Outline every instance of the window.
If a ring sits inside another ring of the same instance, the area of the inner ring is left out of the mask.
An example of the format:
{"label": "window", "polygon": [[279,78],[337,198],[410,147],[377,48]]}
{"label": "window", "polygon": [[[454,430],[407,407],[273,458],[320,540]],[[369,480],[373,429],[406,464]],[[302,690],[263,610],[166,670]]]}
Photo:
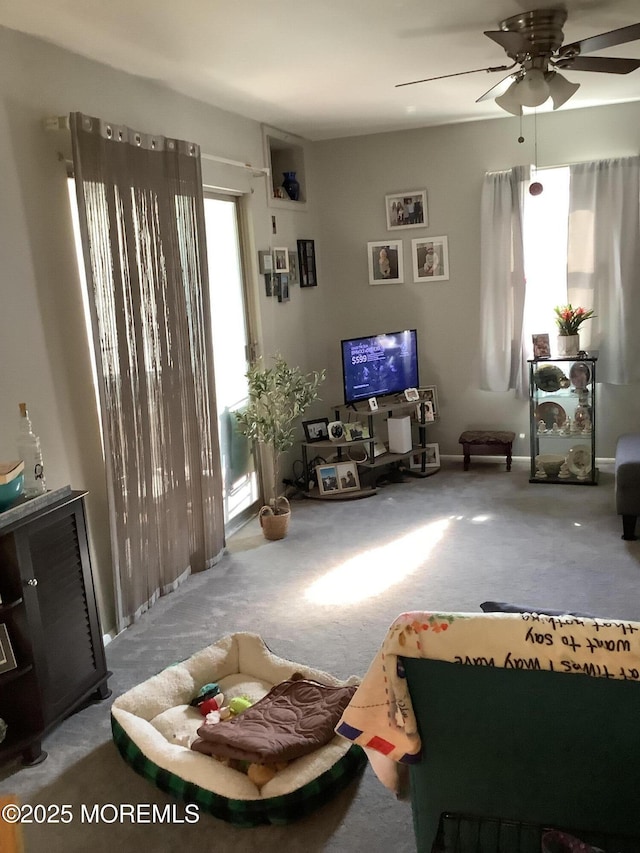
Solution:
{"label": "window", "polygon": [[553,307],[568,303],[567,286],[567,261],[570,171],[569,166],[539,170],[537,177],[543,185],[544,191],[536,197],[526,193],[524,206],[523,239],[525,276],[527,282],[525,303],[523,336],[526,348],[532,352],[531,334],[549,332],[552,342],[555,328]]}

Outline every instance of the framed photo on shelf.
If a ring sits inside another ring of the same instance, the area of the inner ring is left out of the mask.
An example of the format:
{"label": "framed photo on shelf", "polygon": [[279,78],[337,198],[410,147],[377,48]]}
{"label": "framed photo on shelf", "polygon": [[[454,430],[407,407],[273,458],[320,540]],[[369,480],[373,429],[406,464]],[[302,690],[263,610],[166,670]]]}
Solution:
{"label": "framed photo on shelf", "polygon": [[419,391],[415,388],[407,388],[404,392],[405,399],[409,402],[418,401],[419,399]]}
{"label": "framed photo on shelf", "polygon": [[17,668],[17,665],[15,657],[9,638],[7,628],[5,624],[0,624],[0,674]]}
{"label": "framed photo on shelf", "polygon": [[324,440],[328,440],[328,426],[329,422],[328,418],[319,418],[314,420],[304,421],[302,424],[307,442],[311,443]]}
{"label": "framed photo on shelf", "polygon": [[433,402],[427,400],[416,407],[416,419],[421,423],[423,416],[424,411],[424,423],[433,422],[435,419]]}
{"label": "framed photo on shelf", "polygon": [[431,403],[432,405],[434,420],[439,414],[439,410],[437,392],[437,388],[434,384],[433,386],[426,386],[420,389],[422,399],[427,403]]}
{"label": "framed photo on shelf", "polygon": [[364,424],[358,420],[353,422],[346,422],[343,424],[345,433],[345,441],[351,441],[365,439],[370,437],[369,429],[368,425]]}
{"label": "framed photo on shelf", "polygon": [[421,451],[416,451],[409,457],[410,470],[421,470],[422,468],[423,456],[426,460],[426,450],[419,450]]}
{"label": "framed photo on shelf", "polygon": [[427,469],[440,468],[440,461],[439,444],[435,443],[425,445],[426,460],[425,467]]}
{"label": "framed photo on shelf", "polygon": [[412,239],[412,253],[414,283],[449,280],[448,238],[444,236]]}
{"label": "framed photo on shelf", "polygon": [[262,250],[258,252],[259,264],[259,271],[261,274],[272,273],[273,271],[273,258],[272,254],[270,250]]}
{"label": "framed photo on shelf", "polygon": [[325,464],[316,466],[316,477],[320,494],[329,494],[339,492],[338,472],[336,464]]}
{"label": "framed photo on shelf", "polygon": [[425,227],[428,223],[426,190],[412,190],[401,193],[390,194],[385,196],[386,221],[388,230],[394,230]]}
{"label": "framed photo on shelf", "polygon": [[367,243],[369,280],[370,285],[395,284],[404,283],[402,241],[383,241],[371,242]]}
{"label": "framed photo on shelf", "polygon": [[274,248],[273,251],[275,270],[278,273],[289,273],[289,254],[287,248]]}
{"label": "framed photo on shelf", "polygon": [[297,241],[300,287],[313,287],[317,286],[315,245],[313,240],[302,239]]}
{"label": "framed photo on shelf", "polygon": [[339,492],[360,490],[360,484],[356,462],[350,461],[348,462],[341,462],[336,464],[337,474],[339,486]]}
{"label": "framed photo on shelf", "polygon": [[543,359],[550,358],[551,354],[550,349],[549,333],[532,334],[533,352],[534,358],[539,359],[537,358]]}

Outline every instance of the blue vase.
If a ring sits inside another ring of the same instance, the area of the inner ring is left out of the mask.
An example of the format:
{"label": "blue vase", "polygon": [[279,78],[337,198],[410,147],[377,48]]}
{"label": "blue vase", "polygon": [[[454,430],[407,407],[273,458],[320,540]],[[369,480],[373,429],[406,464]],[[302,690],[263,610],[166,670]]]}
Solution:
{"label": "blue vase", "polygon": [[300,185],[296,178],[296,172],[292,171],[288,172],[283,172],[284,180],[282,185],[291,200],[298,201],[300,192]]}

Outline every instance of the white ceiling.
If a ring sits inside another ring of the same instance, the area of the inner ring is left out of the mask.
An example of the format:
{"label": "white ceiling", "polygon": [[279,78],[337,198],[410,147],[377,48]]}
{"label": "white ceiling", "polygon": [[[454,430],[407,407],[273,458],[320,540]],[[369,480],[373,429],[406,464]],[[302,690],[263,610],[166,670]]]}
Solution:
{"label": "white ceiling", "polygon": [[[564,29],[565,44],[640,21],[640,0],[567,0],[561,3],[527,0],[269,0],[13,0],[0,0],[0,24],[44,39],[72,51],[133,74],[157,80],[184,94],[313,140],[507,116],[492,100],[475,104],[477,98],[507,74],[482,72],[395,89],[395,84],[416,79],[510,63],[503,50],[482,31],[498,29],[502,19],[533,8],[563,6],[569,13]],[[562,110],[640,100],[640,69],[628,75],[563,71],[564,76],[583,85]],[[597,52],[601,55],[640,58],[640,41]]]}

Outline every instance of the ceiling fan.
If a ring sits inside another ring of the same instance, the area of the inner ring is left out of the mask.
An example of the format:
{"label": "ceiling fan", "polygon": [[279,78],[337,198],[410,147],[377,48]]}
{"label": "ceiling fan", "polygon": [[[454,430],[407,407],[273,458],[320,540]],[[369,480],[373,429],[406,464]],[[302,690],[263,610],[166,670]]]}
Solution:
{"label": "ceiling fan", "polygon": [[559,74],[558,69],[624,74],[630,73],[640,67],[640,59],[593,56],[584,56],[593,52],[640,39],[640,23],[624,27],[584,39],[567,45],[563,44],[564,36],[562,28],[567,18],[567,10],[559,8],[528,11],[508,18],[500,22],[500,29],[483,33],[504,49],[512,64],[476,69],[398,84],[399,87],[482,71],[493,72],[515,70],[482,95],[476,102],[494,98],[501,108],[516,115],[522,115],[522,106],[537,107],[551,97],[554,110],[565,103],[580,87]]}

